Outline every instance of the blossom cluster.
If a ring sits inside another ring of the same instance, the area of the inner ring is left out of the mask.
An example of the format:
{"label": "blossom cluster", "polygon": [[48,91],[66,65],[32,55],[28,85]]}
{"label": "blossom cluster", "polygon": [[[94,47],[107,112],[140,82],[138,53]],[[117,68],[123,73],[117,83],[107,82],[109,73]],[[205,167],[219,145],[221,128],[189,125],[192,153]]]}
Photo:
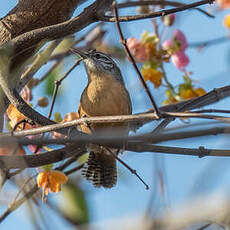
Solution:
{"label": "blossom cluster", "polygon": [[163,105],[176,103],[182,101],[182,100],[186,100],[201,96],[202,96],[207,93],[206,92],[203,88],[199,87],[195,87],[192,83],[191,79],[186,75],[184,75],[184,82],[180,84],[177,90],[168,89],[165,93],[166,93],[167,99],[163,101]]}
{"label": "blossom cluster", "polygon": [[154,34],[150,34],[147,31],[143,33],[141,40],[132,37],[127,39],[127,45],[130,50],[132,54],[135,58],[137,62],[143,63],[143,65],[141,71],[145,80],[150,81],[154,84],[155,88],[158,88],[162,83],[162,79],[163,75],[161,71],[160,70],[160,66],[163,61],[168,61],[168,57],[165,55],[165,51],[161,49],[158,49],[157,44],[158,46],[159,41],[158,37]]}
{"label": "blossom cluster", "polygon": [[[182,100],[187,100],[196,97],[201,96],[207,92],[202,88],[193,86],[192,82],[186,69],[186,68],[189,63],[189,59],[186,53],[188,47],[188,43],[186,37],[182,31],[176,28],[173,32],[172,39],[167,39],[161,45],[160,39],[155,34],[151,34],[148,32],[144,32],[140,40],[136,38],[132,37],[127,39],[127,45],[130,51],[135,58],[137,62],[142,63],[141,71],[145,81],[149,81],[153,83],[156,89],[162,85],[163,79],[166,79],[166,85],[168,89],[165,92],[167,98],[162,104],[170,104],[178,102]],[[171,61],[174,66],[184,73],[184,82],[179,85],[178,89],[175,89],[169,82],[164,72],[163,67],[163,62],[169,62]],[[174,15],[173,17],[164,18],[164,22],[167,26],[171,26],[175,19]]]}
{"label": "blossom cluster", "polygon": [[185,67],[189,64],[189,59],[185,53],[186,50],[188,46],[187,40],[183,32],[179,30],[175,30],[173,34],[173,36],[172,40],[165,40],[162,45],[162,48],[168,52],[171,56],[172,63],[180,70],[183,71],[185,71]]}

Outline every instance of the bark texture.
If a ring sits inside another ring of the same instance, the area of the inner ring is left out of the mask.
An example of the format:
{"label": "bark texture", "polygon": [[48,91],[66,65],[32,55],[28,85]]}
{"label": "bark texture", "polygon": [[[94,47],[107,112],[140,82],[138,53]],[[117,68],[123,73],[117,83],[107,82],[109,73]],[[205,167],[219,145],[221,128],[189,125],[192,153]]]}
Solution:
{"label": "bark texture", "polygon": [[[0,46],[7,42],[16,37],[26,32],[36,29],[48,26],[63,22],[71,18],[72,15],[77,6],[81,1],[79,0],[25,0],[21,0],[7,15],[0,20]],[[17,57],[13,59],[11,64],[11,68],[14,68],[27,58],[31,56],[36,48],[37,47],[32,47],[20,53],[20,58]]]}

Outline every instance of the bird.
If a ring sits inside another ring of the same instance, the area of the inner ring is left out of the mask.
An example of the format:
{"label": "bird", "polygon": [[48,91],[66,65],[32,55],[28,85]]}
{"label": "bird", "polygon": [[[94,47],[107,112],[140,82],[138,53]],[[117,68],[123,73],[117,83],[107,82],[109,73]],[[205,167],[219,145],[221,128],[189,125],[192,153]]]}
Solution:
{"label": "bird", "polygon": [[[77,49],[72,49],[71,51],[79,55],[83,60],[88,78],[88,83],[81,96],[78,111],[80,117],[88,117],[120,115],[128,115],[132,114],[132,105],[129,93],[125,86],[125,84],[120,70],[115,61],[107,54],[95,50],[87,51],[81,51]],[[115,149],[111,149],[93,144],[89,144],[89,153],[87,161],[82,171],[83,176],[96,187],[113,188],[117,182],[117,171],[116,160],[111,153],[118,154],[119,151]],[[89,134],[96,134],[97,136],[104,135],[112,135],[118,132],[120,136],[124,137],[128,136],[129,130],[129,124],[124,122],[122,123],[102,123],[82,124],[81,127],[82,132]]]}

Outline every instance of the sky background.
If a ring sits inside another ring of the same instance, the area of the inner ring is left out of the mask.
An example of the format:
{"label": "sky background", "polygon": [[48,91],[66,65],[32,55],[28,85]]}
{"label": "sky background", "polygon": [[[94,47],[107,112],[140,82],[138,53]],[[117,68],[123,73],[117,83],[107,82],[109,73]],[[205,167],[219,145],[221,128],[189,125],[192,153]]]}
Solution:
{"label": "sky background", "polygon": [[[105,221],[117,218],[143,215],[144,214],[152,196],[159,197],[155,200],[154,207],[174,207],[201,195],[222,192],[229,194],[230,182],[229,158],[206,157],[202,158],[188,156],[166,155],[151,153],[136,153],[126,152],[122,155],[122,159],[139,173],[144,180],[149,184],[151,189],[147,191],[137,178],[129,173],[123,166],[118,165],[119,171],[118,185],[110,190],[101,189],[97,189],[82,180],[81,186],[86,192],[90,210],[90,219],[92,223],[97,223],[103,228]],[[229,84],[230,56],[229,42],[211,46],[200,51],[190,47],[186,52],[190,60],[187,70],[193,72],[192,79],[196,81],[196,86],[200,86],[207,91],[224,86]],[[230,11],[226,11],[217,13],[215,19],[210,18],[199,12],[194,10],[183,12],[176,14],[176,24],[165,33],[164,39],[170,38],[174,29],[181,29],[185,34],[189,43],[198,42],[221,37],[230,34],[223,25],[223,17]],[[68,112],[77,111],[80,96],[87,82],[87,78],[82,64],[80,68],[75,69],[65,82],[62,88],[62,96],[58,98],[58,102],[53,110],[61,112],[63,116]],[[128,89],[130,93],[133,105],[133,113],[146,111],[151,108],[150,102],[139,82],[135,73],[131,65],[126,62],[118,61],[120,67]],[[228,149],[230,145],[229,139],[220,135],[216,136],[187,139],[180,141],[173,141],[166,143],[160,143],[164,145],[197,148],[200,146],[207,148],[218,148]],[[14,229],[19,226],[26,230],[33,228],[27,216],[27,211],[26,207],[22,207],[8,217],[1,226],[1,229]],[[153,30],[151,22],[147,20],[122,24],[122,29],[126,38],[131,37],[141,38],[140,37],[144,30],[148,30],[151,34]],[[157,181],[154,173],[157,168],[163,169],[167,193],[164,199],[160,201],[159,196]],[[165,68],[169,79],[173,84],[178,84],[178,81],[182,82],[182,73],[171,64],[166,64]],[[65,221],[61,221],[57,215],[47,209],[43,209],[47,211],[47,220],[52,219],[54,226],[58,229],[73,229]],[[105,40],[114,44],[119,44],[119,38],[114,24],[107,24],[104,28],[108,30]],[[12,0],[10,1],[3,1],[1,4],[0,16],[3,17],[18,1]],[[156,89],[150,84],[148,84],[159,106],[164,98],[164,89]],[[210,106],[210,108],[216,108],[229,109],[229,99],[225,99],[217,104]],[[35,99],[44,94],[44,86],[40,86],[36,90]],[[151,130],[157,123],[153,123],[143,128],[140,132]],[[71,56],[65,64],[66,68],[73,64],[74,60]],[[185,125],[181,121],[177,121],[168,127],[174,127],[180,125]],[[55,199],[60,199],[61,194],[55,195],[50,194],[48,198]],[[207,6],[201,7],[209,11],[213,11],[215,7]],[[43,109],[38,110],[44,114],[47,114],[47,110]],[[34,77],[39,77],[41,73],[46,69],[44,68]],[[194,124],[202,121],[197,119],[192,121]],[[0,207],[1,213],[6,207]],[[128,13],[136,13],[134,9]],[[12,194],[15,191],[12,187]],[[126,13],[125,10],[120,13]]]}

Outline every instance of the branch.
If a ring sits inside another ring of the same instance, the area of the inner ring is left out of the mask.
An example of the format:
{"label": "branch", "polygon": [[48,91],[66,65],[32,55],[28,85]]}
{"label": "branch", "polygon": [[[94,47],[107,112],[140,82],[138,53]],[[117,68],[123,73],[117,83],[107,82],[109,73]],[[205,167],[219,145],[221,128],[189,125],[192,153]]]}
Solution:
{"label": "branch", "polygon": [[[130,125],[135,128],[139,128],[145,124],[158,118],[153,114],[153,110],[149,110],[148,112],[131,115],[119,116],[107,116],[87,118],[81,118],[77,120],[56,124],[51,125],[47,125],[43,127],[35,128],[27,130],[19,131],[14,132],[14,136],[21,136],[34,135],[46,132],[48,132],[79,125],[86,122],[91,123],[119,122],[130,122]],[[211,91],[205,95],[192,99],[174,104],[170,105],[163,106],[159,108],[161,112],[166,112],[183,111],[195,109],[204,106],[217,102],[229,96],[230,96],[230,86],[224,86],[226,87],[217,88]],[[4,134],[0,134],[0,137],[4,137],[11,136],[11,133],[6,133]]]}
{"label": "branch", "polygon": [[68,143],[74,143],[80,145],[88,144],[92,142],[99,143],[112,143],[112,141],[121,144],[122,141],[140,141],[146,143],[156,144],[162,142],[173,140],[178,140],[188,138],[200,137],[202,136],[222,134],[226,134],[230,133],[230,126],[225,126],[221,127],[216,127],[205,129],[200,129],[192,131],[176,132],[165,133],[159,134],[149,133],[138,135],[132,136],[122,139],[120,135],[108,136],[103,136],[99,137],[94,135],[78,138],[50,139],[33,139],[33,140],[25,138],[20,138],[19,134],[18,137],[7,136],[0,135],[0,146],[3,147],[7,146],[12,143],[17,143],[21,145],[36,145],[55,144],[64,145]]}
{"label": "branch", "polygon": [[207,156],[229,157],[230,155],[230,150],[220,149],[206,149],[202,146],[198,148],[186,148],[167,146],[161,146],[149,144],[137,143],[128,142],[126,147],[124,148],[129,151],[144,153],[143,152],[163,153],[164,154],[182,155],[191,156],[198,156],[199,158]]}
{"label": "branch", "polygon": [[[67,0],[63,2],[62,0],[25,0],[17,2],[19,3],[4,17],[0,21],[0,46],[8,42],[12,39],[22,34],[32,30],[52,25],[63,22],[71,18],[73,13],[77,7],[82,2],[87,0]],[[38,44],[35,46],[26,50],[22,51],[20,57],[13,60],[11,64],[12,69],[20,68],[20,64],[24,63],[28,58],[32,56],[36,49]]]}
{"label": "branch", "polygon": [[192,48],[202,48],[213,45],[221,44],[225,42],[229,42],[230,37],[228,36],[225,36],[221,37],[205,41],[199,42],[193,42],[189,43],[189,46],[187,47]]}
{"label": "branch", "polygon": [[[230,86],[227,86],[219,88],[214,88],[213,90],[206,94],[202,96],[189,100],[175,104],[171,105],[172,107],[170,108],[170,104],[168,108],[169,110],[167,111],[172,111],[171,109],[174,109],[174,111],[178,112],[195,109],[195,108],[199,108],[203,106],[207,106],[208,105],[216,102],[226,97],[230,96]],[[156,133],[158,133],[167,126],[170,122],[174,120],[173,118],[169,118],[167,119],[166,119],[162,122],[155,128],[153,132]]]}
{"label": "branch", "polygon": [[38,188],[36,184],[35,186],[28,191],[24,196],[15,202],[10,205],[7,209],[0,217],[0,223],[11,213],[17,209],[19,207],[26,201],[32,197],[39,189]]}
{"label": "branch", "polygon": [[17,156],[14,155],[10,156],[0,156],[0,162],[1,168],[10,169],[21,168],[19,169],[28,168],[35,168],[54,163],[62,161],[67,158],[74,156],[79,157],[85,153],[87,151],[79,149],[75,146],[70,146],[60,149],[51,151],[43,153],[33,155]]}
{"label": "branch", "polygon": [[88,139],[64,138],[66,139],[32,139],[18,139],[18,143],[23,145],[36,144],[44,145],[45,144],[73,144],[65,148],[35,155],[17,156],[0,156],[1,168],[9,169],[18,168],[30,168],[39,167],[47,164],[59,162],[68,157],[73,156],[79,157],[86,152],[86,148],[84,146],[90,143],[92,143],[108,147],[119,149],[123,148],[125,150],[142,153],[147,152],[182,155],[195,156],[201,157],[208,156],[219,156],[225,157],[230,156],[230,150],[220,149],[206,149],[202,146],[198,148],[185,148],[154,145],[149,143],[144,143],[142,138],[137,141],[133,140],[127,141],[124,146],[124,139],[120,138],[115,139],[112,137],[106,139],[102,137],[89,136]]}
{"label": "branch", "polygon": [[[81,118],[72,121],[68,121],[64,123],[60,123],[26,130],[18,131],[14,132],[13,134],[16,137],[32,135],[40,134],[42,133],[61,130],[69,130],[66,128],[74,127],[86,123],[94,124],[97,123],[122,123],[129,122],[131,128],[135,126],[137,124],[146,124],[146,123],[151,121],[158,120],[158,118],[156,114],[147,112],[147,113],[138,114],[134,115],[103,116],[93,117],[87,118],[89,117]],[[191,112],[192,113],[184,112],[185,113],[177,112],[162,112],[162,117],[165,118],[197,118],[210,119],[229,123],[230,121],[230,117],[208,115],[210,114],[195,113]],[[0,134],[0,138],[1,138],[13,135],[12,134],[13,133],[3,133],[5,134]],[[72,132],[71,135],[73,136]]]}
{"label": "branch", "polygon": [[152,94],[147,85],[143,77],[136,64],[135,60],[132,55],[126,43],[126,40],[125,40],[121,29],[119,20],[117,7],[116,2],[115,0],[113,4],[113,9],[115,17],[115,20],[118,32],[120,37],[120,41],[123,46],[124,49],[129,60],[133,66],[143,87],[145,90],[153,106],[155,112],[158,118],[160,115],[160,113],[154,99]]}
{"label": "branch", "polygon": [[79,15],[70,20],[57,24],[37,29],[27,32],[11,40],[9,44],[5,44],[3,47],[8,45],[14,48],[14,58],[20,54],[20,52],[30,48],[45,40],[48,41],[57,39],[62,38],[77,32],[81,30],[94,22],[98,21],[97,15],[104,13],[106,9],[108,9],[112,5],[112,0],[97,0],[92,4],[83,10],[84,11]]}
{"label": "branch", "polygon": [[[171,6],[178,7],[185,6],[186,4],[179,2],[172,1],[152,0],[146,0],[144,1],[138,1],[134,2],[130,1],[118,4],[118,8],[136,7],[137,6],[155,5],[166,6]],[[196,10],[200,12],[205,14],[206,16],[214,18],[214,16],[207,12],[199,8],[193,8],[190,10]]]}
{"label": "branch", "polygon": [[[79,31],[87,26],[92,23],[98,21],[97,14],[104,14],[104,11],[110,7],[112,3],[112,0],[96,0],[93,4],[86,8],[84,10],[80,15],[72,19],[62,23],[33,30],[25,33],[11,40],[7,43],[1,46],[0,52],[4,54],[5,52],[10,50],[12,53],[7,55],[12,59],[13,58],[21,59],[17,57],[23,52],[37,46],[38,43],[46,41],[58,39],[74,33]],[[4,84],[4,93],[6,93],[6,86],[11,90],[7,92],[7,97],[11,97],[11,103],[15,105],[16,108],[26,116],[31,119],[35,118],[38,124],[45,125],[53,123],[46,118],[41,116],[41,114],[36,113],[21,99],[19,94],[13,89]],[[0,105],[1,113],[4,113],[8,105],[7,99],[2,95],[0,89],[0,99],[1,97]],[[9,60],[3,65],[9,65],[10,61]],[[28,116],[30,113],[31,117],[34,114],[33,118]],[[27,116],[26,113],[27,109],[28,111]],[[9,78],[4,80],[9,80]],[[1,81],[1,86],[3,83]],[[2,117],[0,115],[0,120]]]}
{"label": "branch", "polygon": [[[11,76],[9,72],[9,70],[7,64],[9,60],[9,49],[5,50],[4,49],[0,49],[1,53],[0,54],[1,57],[0,62],[0,85],[5,94],[8,98],[9,100],[21,113],[34,122],[42,126],[44,125],[48,125],[55,124],[55,123],[56,122],[52,121],[36,111],[30,106],[25,102],[16,90],[11,88],[9,84],[9,80]],[[68,135],[68,130],[60,130],[57,132],[61,132],[63,134]],[[75,135],[85,135],[80,133],[76,130],[72,130]]]}
{"label": "branch", "polygon": [[[16,196],[5,212],[0,216],[0,223],[11,213],[21,206],[24,202],[31,198],[39,189],[37,186],[38,185],[34,185],[29,191],[25,193],[23,197],[17,200],[17,194]],[[72,169],[65,172],[66,175],[68,175],[79,170],[83,167],[83,164],[80,165]],[[61,170],[61,165],[60,167],[56,167],[55,170]],[[31,178],[28,178],[30,179],[26,181],[28,182]],[[21,191],[19,191],[18,196],[20,192]]]}
{"label": "branch", "polygon": [[[137,20],[141,20],[146,19],[159,17],[166,16],[166,15],[179,12],[194,8],[203,5],[207,4],[211,4],[215,1],[213,0],[203,0],[201,1],[189,4],[184,5],[176,8],[166,10],[162,10],[157,12],[147,14],[130,16],[120,16],[119,19],[120,22],[127,22]],[[115,17],[111,16],[101,16],[98,18],[102,21],[109,22],[114,22],[116,21]]]}

